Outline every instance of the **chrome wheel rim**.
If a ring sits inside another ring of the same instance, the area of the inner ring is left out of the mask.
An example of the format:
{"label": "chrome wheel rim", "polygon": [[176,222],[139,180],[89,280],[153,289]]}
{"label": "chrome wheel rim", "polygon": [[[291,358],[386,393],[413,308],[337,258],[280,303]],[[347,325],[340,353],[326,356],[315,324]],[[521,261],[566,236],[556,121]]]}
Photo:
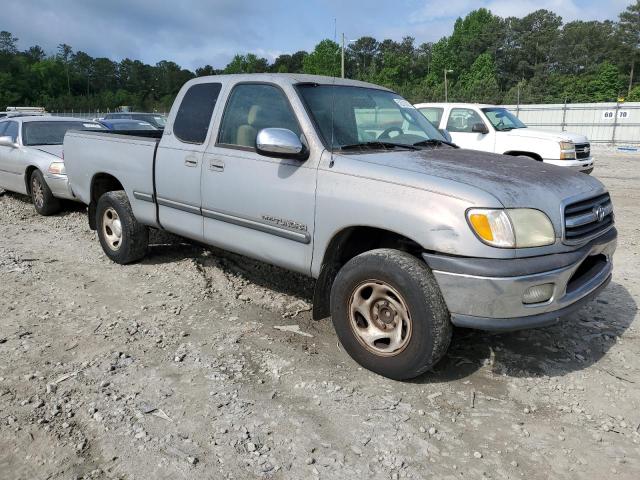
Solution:
{"label": "chrome wheel rim", "polygon": [[116,211],[111,206],[104,211],[102,222],[102,230],[104,238],[108,246],[111,250],[116,251],[120,248],[122,241],[122,227],[120,219]]}
{"label": "chrome wheel rim", "polygon": [[32,186],[31,184],[32,190],[33,200],[36,207],[40,209],[44,206],[44,194],[42,185],[38,178],[35,176],[32,180]]}
{"label": "chrome wheel rim", "polygon": [[397,355],[403,351],[410,341],[412,330],[412,322],[408,307],[404,299],[397,290],[385,282],[378,280],[367,280],[356,287],[351,294],[349,304],[349,323],[359,343],[372,353],[379,356],[392,356]]}

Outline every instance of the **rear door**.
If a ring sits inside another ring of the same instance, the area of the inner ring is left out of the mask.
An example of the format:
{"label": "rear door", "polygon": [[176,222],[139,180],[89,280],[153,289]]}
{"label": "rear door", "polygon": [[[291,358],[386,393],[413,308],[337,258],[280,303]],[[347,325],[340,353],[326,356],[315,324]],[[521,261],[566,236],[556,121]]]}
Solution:
{"label": "rear door", "polygon": [[159,206],[159,217],[161,225],[166,229],[192,239],[203,240],[203,221],[201,213],[201,192],[200,188],[202,161],[210,130],[211,120],[221,88],[221,83],[194,83],[185,92],[171,124],[171,129],[166,129],[159,145],[156,157],[156,169],[155,173],[157,202]]}
{"label": "rear door", "polygon": [[[22,193],[26,193],[26,189],[24,177],[25,166],[22,149],[20,147],[0,146],[0,185],[10,190]],[[14,143],[19,142],[19,130],[20,124],[15,121],[6,121],[2,124],[6,124],[3,129],[1,136],[7,136],[11,137]]]}
{"label": "rear door", "polygon": [[[472,108],[455,107],[450,110],[447,118],[446,129],[450,134],[454,143],[463,148],[490,152],[494,152],[495,148],[495,131],[481,115]],[[483,124],[490,132],[485,134],[472,131],[475,124]]]}
{"label": "rear door", "polygon": [[265,128],[287,128],[300,137],[302,129],[285,93],[279,86],[267,83],[239,83],[234,86],[228,97],[216,141],[212,139],[204,158],[202,181],[202,210],[204,217],[204,235],[206,243],[308,274],[311,264],[317,165],[311,157],[308,161],[262,156],[255,150],[257,132]]}

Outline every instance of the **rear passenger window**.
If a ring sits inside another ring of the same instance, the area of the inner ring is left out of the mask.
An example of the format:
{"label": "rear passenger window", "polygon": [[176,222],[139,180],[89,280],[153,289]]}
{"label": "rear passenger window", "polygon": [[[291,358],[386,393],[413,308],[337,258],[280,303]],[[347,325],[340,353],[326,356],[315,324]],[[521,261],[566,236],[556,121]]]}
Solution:
{"label": "rear passenger window", "polygon": [[301,131],[296,119],[282,90],[272,85],[264,84],[239,84],[234,89],[231,94],[225,110],[219,134],[218,143],[223,144],[255,148],[257,133],[264,128],[284,128],[292,131],[300,137]]}
{"label": "rear passenger window", "polygon": [[429,121],[434,127],[438,128],[443,114],[443,108],[437,107],[425,107],[418,109]]}
{"label": "rear passenger window", "polygon": [[174,122],[173,131],[176,137],[182,141],[188,143],[200,144],[204,143],[211,120],[214,108],[221,89],[221,83],[204,83],[191,86],[185,94],[179,108]]}
{"label": "rear passenger window", "polygon": [[13,142],[17,142],[18,132],[19,130],[18,123],[13,121],[8,121],[10,122],[6,122],[7,126],[4,132],[3,131],[3,136],[9,136],[12,138]]}

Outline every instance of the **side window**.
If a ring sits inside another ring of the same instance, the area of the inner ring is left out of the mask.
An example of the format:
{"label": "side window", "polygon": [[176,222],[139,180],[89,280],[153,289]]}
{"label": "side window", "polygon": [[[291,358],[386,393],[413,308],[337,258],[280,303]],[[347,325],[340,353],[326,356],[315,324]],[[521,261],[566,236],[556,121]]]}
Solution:
{"label": "side window", "polygon": [[217,143],[255,148],[257,133],[264,128],[287,128],[299,136],[301,132],[300,128],[284,93],[277,87],[265,84],[239,84],[233,89],[225,110]]}
{"label": "side window", "polygon": [[5,123],[7,123],[7,124],[6,128],[3,134],[3,136],[8,136],[12,137],[13,142],[16,142],[17,140],[18,135],[19,127],[17,122],[10,121]]}
{"label": "side window", "polygon": [[9,122],[3,121],[5,122],[0,122],[0,136],[4,136],[4,133]]}
{"label": "side window", "polygon": [[186,143],[203,144],[206,138],[215,105],[221,89],[221,83],[203,83],[191,86],[184,95],[174,121],[173,132],[177,138]]}
{"label": "side window", "polygon": [[446,129],[450,132],[472,133],[473,126],[478,123],[484,123],[478,113],[471,109],[461,108],[452,109],[448,120]]}
{"label": "side window", "polygon": [[437,107],[426,107],[418,109],[435,128],[439,128],[440,123],[443,113],[444,109]]}

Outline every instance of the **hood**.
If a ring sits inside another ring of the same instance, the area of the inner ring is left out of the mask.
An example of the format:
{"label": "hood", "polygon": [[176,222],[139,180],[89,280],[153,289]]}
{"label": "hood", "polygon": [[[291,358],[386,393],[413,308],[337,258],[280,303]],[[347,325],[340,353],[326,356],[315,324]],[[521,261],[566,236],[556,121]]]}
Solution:
{"label": "hood", "polygon": [[63,145],[42,145],[40,146],[31,146],[28,148],[33,148],[40,151],[53,155],[62,159],[63,157]]}
{"label": "hood", "polygon": [[[556,142],[565,141],[571,141],[575,143],[588,143],[588,140],[586,136],[569,132],[563,132],[542,130],[531,128],[521,128],[519,129],[515,129],[503,133],[508,133],[512,137],[517,137],[535,139],[548,140]],[[504,132],[497,132],[502,133]]]}
{"label": "hood", "polygon": [[[480,189],[494,197],[506,208],[537,208],[547,213],[555,223],[560,221],[560,203],[572,197],[599,193],[605,190],[601,182],[591,176],[563,167],[542,163],[532,159],[487,153],[478,151],[442,147],[411,151],[376,152],[348,155],[353,159],[404,171],[408,175],[422,175],[421,185],[428,190],[438,186],[438,179],[443,179],[461,184],[469,190]],[[378,174],[379,180],[386,180]]]}

